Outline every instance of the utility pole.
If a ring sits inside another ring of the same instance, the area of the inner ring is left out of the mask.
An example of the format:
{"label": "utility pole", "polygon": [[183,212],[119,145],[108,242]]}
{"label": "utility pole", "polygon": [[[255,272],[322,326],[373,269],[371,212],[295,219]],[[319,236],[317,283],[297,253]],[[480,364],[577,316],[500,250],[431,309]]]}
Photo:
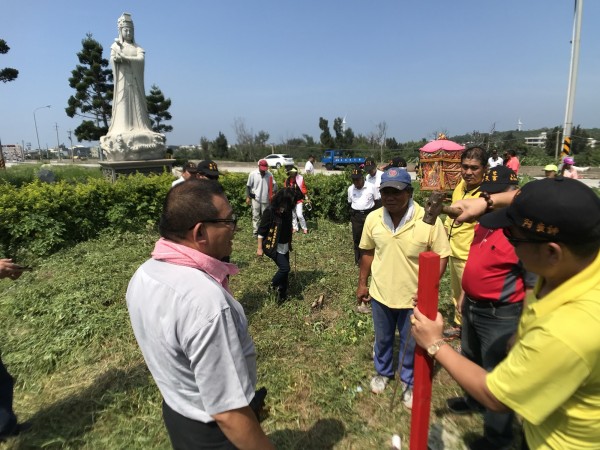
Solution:
{"label": "utility pole", "polygon": [[55,123],[56,134],[57,138],[57,146],[58,156],[58,160],[61,161],[61,154],[62,152],[60,146],[58,130],[58,125],[59,124]]}
{"label": "utility pole", "polygon": [[570,155],[571,151],[571,135],[573,123],[573,112],[575,96],[579,56],[581,25],[582,16],[583,0],[575,0],[574,27],[573,25],[572,49],[569,79],[569,83],[567,95],[566,109],[563,136],[563,145],[561,154],[561,158]]}
{"label": "utility pole", "polygon": [[67,133],[68,133],[68,137],[70,142],[71,156],[72,163],[74,163],[74,152],[72,140],[72,130],[68,130]]}

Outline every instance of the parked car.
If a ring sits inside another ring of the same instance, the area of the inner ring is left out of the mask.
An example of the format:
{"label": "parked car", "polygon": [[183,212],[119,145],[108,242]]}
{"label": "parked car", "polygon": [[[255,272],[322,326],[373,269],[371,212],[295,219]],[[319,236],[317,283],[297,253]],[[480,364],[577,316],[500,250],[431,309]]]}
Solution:
{"label": "parked car", "polygon": [[292,156],[287,154],[272,154],[262,158],[267,161],[269,167],[279,168],[282,167],[289,168],[294,166],[294,161]]}

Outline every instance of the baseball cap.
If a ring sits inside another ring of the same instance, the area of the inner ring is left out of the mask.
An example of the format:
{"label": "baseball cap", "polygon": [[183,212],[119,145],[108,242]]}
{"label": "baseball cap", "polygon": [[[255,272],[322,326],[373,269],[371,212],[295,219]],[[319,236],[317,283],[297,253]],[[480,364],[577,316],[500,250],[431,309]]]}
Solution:
{"label": "baseball cap", "polygon": [[364,169],[368,171],[373,169],[376,165],[374,158],[370,157],[367,157],[365,160],[364,165]]}
{"label": "baseball cap", "polygon": [[210,178],[218,178],[220,174],[218,170],[218,166],[214,161],[210,160],[203,160],[198,164],[197,169],[198,173]]}
{"label": "baseball cap", "polygon": [[405,169],[401,168],[390,168],[384,172],[381,178],[380,190],[387,187],[391,187],[395,188],[399,190],[404,190],[407,186],[411,186],[411,178],[409,173]]}
{"label": "baseball cap", "polygon": [[482,183],[480,186],[480,190],[491,194],[505,191],[510,185],[518,185],[518,179],[516,173],[511,169],[505,166],[498,166],[489,170],[485,175]]}
{"label": "baseball cap", "polygon": [[573,165],[574,163],[574,159],[571,157],[566,157],[563,159],[563,163],[566,164]]}
{"label": "baseball cap", "polygon": [[407,167],[407,163],[405,159],[401,157],[395,157],[389,161],[387,166],[385,166],[384,170],[394,167],[406,168]]}
{"label": "baseball cap", "polygon": [[553,171],[557,172],[558,171],[558,167],[554,164],[549,164],[545,166],[543,170],[546,171]]}
{"label": "baseball cap", "polygon": [[197,173],[197,167],[195,163],[189,161],[185,163],[183,167],[183,171],[186,171],[193,174]]}
{"label": "baseball cap", "polygon": [[268,164],[266,160],[264,159],[262,159],[258,161],[258,165],[259,167],[268,168]]}
{"label": "baseball cap", "polygon": [[351,173],[351,178],[352,180],[356,180],[362,178],[364,175],[362,170],[360,169],[353,169]]}
{"label": "baseball cap", "polygon": [[584,243],[594,239],[600,239],[600,199],[590,187],[577,180],[560,176],[553,178],[547,178],[530,182],[524,185],[517,193],[512,202],[508,207],[483,215],[479,220],[481,225],[489,229],[505,228],[511,226],[518,227],[530,235],[536,236],[539,240],[570,243]]}
{"label": "baseball cap", "polygon": [[288,174],[297,173],[298,173],[298,171],[297,167],[294,166],[290,168],[287,172]]}

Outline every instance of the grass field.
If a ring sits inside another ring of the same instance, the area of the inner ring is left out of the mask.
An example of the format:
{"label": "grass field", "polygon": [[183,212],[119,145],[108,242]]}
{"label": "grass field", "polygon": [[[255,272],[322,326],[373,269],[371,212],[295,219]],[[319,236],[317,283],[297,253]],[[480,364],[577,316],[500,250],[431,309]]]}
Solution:
{"label": "grass field", "polygon": [[[16,380],[15,409],[21,420],[29,420],[33,426],[27,433],[0,446],[6,448],[166,449],[171,447],[160,415],[160,396],[142,358],[130,328],[124,298],[129,277],[148,256],[158,235],[150,229],[146,234],[103,235],[96,240],[85,242],[33,263],[35,270],[14,282],[0,281],[0,320],[3,325],[2,358]],[[368,382],[374,373],[371,356],[373,334],[371,317],[354,313],[357,270],[353,263],[350,227],[325,221],[309,222],[310,234],[295,237],[291,279],[291,298],[281,306],[267,294],[268,283],[276,268],[270,259],[257,259],[249,221],[245,219],[236,237],[232,259],[241,269],[241,274],[232,279],[232,290],[245,309],[258,352],[259,385],[268,388],[267,404],[271,412],[262,425],[278,449],[388,449],[392,434],[400,434],[407,449],[411,414],[398,400],[390,412],[391,386],[380,396],[371,395]],[[442,369],[434,378],[431,424],[437,434],[448,432],[446,448],[463,448],[462,439],[471,440],[481,432],[481,418],[449,416],[444,407],[446,397],[461,394],[457,386]],[[450,312],[448,283],[443,279],[439,306],[446,316]],[[311,305],[323,293],[323,307],[312,310]]]}

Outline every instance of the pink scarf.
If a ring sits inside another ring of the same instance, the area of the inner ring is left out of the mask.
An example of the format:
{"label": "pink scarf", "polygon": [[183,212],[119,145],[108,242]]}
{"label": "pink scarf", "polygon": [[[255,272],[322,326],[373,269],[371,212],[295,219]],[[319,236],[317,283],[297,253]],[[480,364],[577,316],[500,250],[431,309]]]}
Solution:
{"label": "pink scarf", "polygon": [[219,283],[230,293],[228,281],[228,276],[239,273],[239,269],[236,265],[223,262],[184,245],[176,243],[172,241],[161,238],[156,242],[152,255],[152,259],[163,261],[174,264],[195,268],[206,273]]}

